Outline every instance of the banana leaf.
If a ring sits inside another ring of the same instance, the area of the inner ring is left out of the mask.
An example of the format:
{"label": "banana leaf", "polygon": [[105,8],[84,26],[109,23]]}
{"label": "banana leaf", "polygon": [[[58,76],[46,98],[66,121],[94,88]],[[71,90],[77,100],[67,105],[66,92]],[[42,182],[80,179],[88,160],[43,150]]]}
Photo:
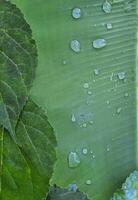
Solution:
{"label": "banana leaf", "polygon": [[[24,13],[27,20],[31,26],[33,31],[33,36],[38,44],[39,64],[34,85],[31,91],[32,96],[38,104],[47,109],[48,117],[56,132],[58,144],[57,153],[58,160],[55,169],[51,182],[56,184],[61,187],[66,187],[70,184],[76,184],[80,190],[88,195],[89,199],[100,200],[106,200],[110,198],[115,190],[119,187],[132,170],[138,168],[137,147],[137,119],[136,86],[137,78],[136,74],[137,56],[137,0],[115,0],[111,1],[97,0],[77,0],[73,1],[67,0],[35,0],[31,1],[23,0],[13,0]],[[76,16],[73,12],[76,7],[78,11]],[[72,42],[76,41],[75,46]]]}

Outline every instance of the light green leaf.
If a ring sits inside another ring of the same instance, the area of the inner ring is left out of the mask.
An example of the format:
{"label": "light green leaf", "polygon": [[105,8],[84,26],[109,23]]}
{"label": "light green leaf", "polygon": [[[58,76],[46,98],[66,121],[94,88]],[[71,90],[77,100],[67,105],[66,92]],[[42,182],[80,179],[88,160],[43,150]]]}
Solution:
{"label": "light green leaf", "polygon": [[51,177],[53,170],[53,166],[56,159],[55,150],[56,142],[53,129],[48,122],[43,110],[41,109],[35,104],[30,100],[25,107],[17,126],[16,135],[18,146],[15,144],[7,132],[1,133],[1,138],[0,155],[1,159],[0,166],[0,178],[1,186],[0,188],[1,200],[12,200],[10,199],[21,200],[27,199],[30,200],[40,200],[44,198],[49,189],[49,181]]}
{"label": "light green leaf", "polygon": [[[23,11],[33,30],[35,38],[37,42],[39,51],[39,65],[36,80],[32,91],[32,95],[38,103],[48,110],[48,115],[50,122],[54,127],[57,134],[58,144],[57,155],[58,153],[58,160],[53,177],[52,182],[62,187],[66,187],[69,183],[76,183],[81,191],[85,192],[89,195],[90,199],[99,200],[106,200],[110,198],[115,190],[121,185],[123,181],[130,172],[136,168],[137,144],[136,140],[137,136],[136,131],[136,31],[136,0],[131,1],[115,0],[110,13],[106,13],[103,9],[104,0],[87,0],[83,1],[79,0],[74,1],[56,0],[38,0],[29,1],[25,0],[14,0]],[[72,17],[72,9],[76,7],[81,9],[81,16],[78,20]],[[71,152],[74,157],[74,168],[69,168],[68,159]],[[76,46],[70,45],[73,40],[78,41]],[[86,184],[87,179],[92,181],[91,185]],[[84,155],[83,149],[87,149],[88,153]],[[98,49],[102,42],[103,49]],[[92,42],[94,45],[97,49],[93,48]],[[80,158],[80,163],[76,163]]]}
{"label": "light green leaf", "polygon": [[15,136],[15,127],[18,120],[19,115],[22,109],[25,104],[28,97],[28,90],[32,86],[32,82],[34,78],[37,61],[36,59],[37,57],[35,42],[32,38],[32,34],[29,26],[25,20],[22,13],[20,11],[15,5],[13,5],[8,1],[4,0],[0,0],[0,59],[0,116],[0,125],[7,129],[14,138]]}

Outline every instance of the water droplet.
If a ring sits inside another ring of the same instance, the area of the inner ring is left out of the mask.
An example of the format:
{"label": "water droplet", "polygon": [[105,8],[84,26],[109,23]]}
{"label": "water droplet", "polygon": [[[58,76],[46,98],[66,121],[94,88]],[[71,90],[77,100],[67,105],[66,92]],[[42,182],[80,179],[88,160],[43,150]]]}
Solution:
{"label": "water droplet", "polygon": [[108,100],[106,102],[108,106],[110,103],[110,101]]}
{"label": "water droplet", "polygon": [[76,119],[74,114],[72,114],[71,120],[72,122],[76,122]]}
{"label": "water droplet", "polygon": [[111,30],[113,28],[111,23],[107,23],[106,26],[108,30]]}
{"label": "water droplet", "polygon": [[68,157],[69,166],[70,168],[74,168],[78,167],[78,166],[80,163],[80,159],[77,153],[75,152],[70,152],[69,156]]}
{"label": "water droplet", "polygon": [[104,39],[96,39],[98,40],[94,40],[93,43],[93,47],[97,49],[98,49],[102,48],[106,46],[106,40]]}
{"label": "water droplet", "polygon": [[92,120],[88,122],[90,123],[88,124],[93,125],[94,122]]}
{"label": "water droplet", "polygon": [[108,145],[106,150],[107,150],[108,153],[110,150],[110,149]]}
{"label": "water droplet", "polygon": [[88,95],[92,95],[92,92],[90,91],[88,91]]}
{"label": "water droplet", "polygon": [[95,75],[99,75],[99,69],[94,69],[94,73]]}
{"label": "water droplet", "polygon": [[67,64],[66,60],[64,60],[62,61],[63,65],[66,65]]}
{"label": "water droplet", "polygon": [[83,86],[86,90],[87,89],[89,88],[89,84],[88,83],[84,83]]}
{"label": "water droplet", "polygon": [[129,95],[127,92],[123,95],[126,97],[130,96]]}
{"label": "water droplet", "polygon": [[85,124],[84,122],[82,125],[83,128],[86,128],[87,126],[86,122]]}
{"label": "water droplet", "polygon": [[105,2],[103,4],[103,11],[106,13],[111,13],[112,9],[111,3],[109,2],[107,1],[109,0],[105,0]]}
{"label": "water droplet", "polygon": [[126,75],[126,73],[124,72],[119,72],[117,75],[119,79],[120,80],[121,80],[125,79]]}
{"label": "water droplet", "polygon": [[86,185],[91,185],[92,184],[91,180],[87,179],[89,180],[86,180]]}
{"label": "water droplet", "polygon": [[92,157],[94,160],[96,156],[94,155]]}
{"label": "water droplet", "polygon": [[73,51],[77,53],[79,53],[81,50],[81,46],[79,41],[77,40],[72,40],[70,46]]}
{"label": "water droplet", "polygon": [[82,151],[83,154],[86,155],[87,155],[88,151],[87,148],[83,148]]}
{"label": "water droplet", "polygon": [[76,192],[78,188],[76,184],[69,184],[68,187],[68,191]]}
{"label": "water droplet", "polygon": [[122,108],[120,107],[118,108],[117,109],[117,114],[120,114],[122,110]]}
{"label": "water droplet", "polygon": [[75,19],[79,19],[81,16],[81,9],[79,8],[74,8],[72,11],[72,17]]}
{"label": "water droplet", "polygon": [[93,154],[93,151],[91,149],[90,153]]}

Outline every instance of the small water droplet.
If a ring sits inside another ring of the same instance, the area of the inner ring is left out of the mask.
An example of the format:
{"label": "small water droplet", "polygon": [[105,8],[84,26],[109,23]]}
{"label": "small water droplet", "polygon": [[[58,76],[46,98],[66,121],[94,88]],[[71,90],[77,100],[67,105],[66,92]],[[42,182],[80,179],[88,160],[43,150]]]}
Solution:
{"label": "small water droplet", "polygon": [[89,180],[86,180],[86,185],[91,185],[92,184],[91,180],[87,179]]}
{"label": "small water droplet", "polygon": [[98,40],[94,40],[93,43],[93,47],[97,49],[98,49],[102,48],[106,46],[106,40],[104,39],[96,39]]}
{"label": "small water droplet", "polygon": [[76,192],[78,188],[76,184],[69,184],[68,187],[68,191]]}
{"label": "small water droplet", "polygon": [[96,81],[94,78],[93,82],[95,83]]}
{"label": "small water droplet", "polygon": [[76,119],[74,114],[72,114],[71,120],[72,122],[76,122]]}
{"label": "small water droplet", "polygon": [[107,1],[109,0],[105,0],[105,2],[103,4],[103,11],[106,13],[111,13],[112,9],[112,6],[110,2]]}
{"label": "small water droplet", "polygon": [[107,150],[108,153],[110,150],[110,149],[108,145],[106,150]]}
{"label": "small water droplet", "polygon": [[80,159],[77,153],[75,152],[70,152],[68,158],[69,166],[70,168],[74,168],[78,167],[78,166],[80,163]]}
{"label": "small water droplet", "polygon": [[93,125],[94,122],[92,120],[88,122],[90,123],[88,124]]}
{"label": "small water droplet", "polygon": [[120,107],[118,108],[117,109],[117,114],[120,114],[122,110],[122,108]]}
{"label": "small water droplet", "polygon": [[94,73],[95,75],[99,75],[99,69],[94,69]]}
{"label": "small water droplet", "polygon": [[92,157],[94,160],[96,156],[94,155]]}
{"label": "small water droplet", "polygon": [[111,23],[107,23],[106,26],[108,30],[111,30],[113,28]]}
{"label": "small water droplet", "polygon": [[83,148],[82,151],[83,154],[86,155],[87,155],[88,151],[87,148]]}
{"label": "small water droplet", "polygon": [[89,83],[84,83],[83,85],[84,89],[88,89],[89,87]]}
{"label": "small water droplet", "polygon": [[79,53],[81,50],[81,46],[79,41],[77,40],[72,40],[70,46],[73,51],[77,53]]}
{"label": "small water droplet", "polygon": [[127,92],[123,95],[126,97],[130,96],[129,95]]}
{"label": "small water droplet", "polygon": [[68,63],[66,62],[68,61],[64,60],[62,61],[63,65],[66,65]]}
{"label": "small water droplet", "polygon": [[86,122],[85,124],[84,122],[82,125],[83,128],[86,128],[87,126]]}
{"label": "small water droplet", "polygon": [[88,91],[88,95],[92,95],[92,92],[90,91]]}
{"label": "small water droplet", "polygon": [[90,153],[93,154],[93,151],[91,149]]}
{"label": "small water droplet", "polygon": [[81,9],[79,8],[74,8],[72,11],[72,17],[75,19],[79,19],[81,16]]}
{"label": "small water droplet", "polygon": [[126,76],[126,73],[124,72],[119,72],[117,75],[119,79],[120,80],[124,80]]}
{"label": "small water droplet", "polygon": [[110,101],[108,100],[106,102],[108,106],[110,103]]}

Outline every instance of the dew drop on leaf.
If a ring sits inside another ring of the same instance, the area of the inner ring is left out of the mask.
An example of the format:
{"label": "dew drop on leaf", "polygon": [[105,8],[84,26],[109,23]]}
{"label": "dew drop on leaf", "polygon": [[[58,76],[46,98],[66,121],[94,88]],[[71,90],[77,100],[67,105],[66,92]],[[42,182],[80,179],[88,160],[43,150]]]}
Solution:
{"label": "dew drop on leaf", "polygon": [[89,83],[84,83],[83,85],[84,89],[88,89],[89,87]]}
{"label": "dew drop on leaf", "polygon": [[117,108],[117,112],[116,110],[117,114],[120,114],[122,110],[122,108],[121,107]]}
{"label": "dew drop on leaf", "polygon": [[70,152],[68,158],[68,163],[70,168],[74,168],[78,167],[78,166],[80,163],[80,159],[77,153],[75,152]]}
{"label": "dew drop on leaf", "polygon": [[83,154],[86,155],[87,155],[88,151],[87,148],[83,148],[82,151]]}
{"label": "dew drop on leaf", "polygon": [[112,9],[112,7],[111,3],[107,0],[105,0],[105,2],[103,4],[103,11],[106,13],[111,13]]}
{"label": "dew drop on leaf", "polygon": [[123,95],[126,97],[130,96],[129,95],[127,92]]}
{"label": "dew drop on leaf", "polygon": [[104,39],[96,39],[98,40],[94,40],[93,43],[93,47],[97,49],[98,49],[102,48],[106,46],[106,40]]}
{"label": "dew drop on leaf", "polygon": [[70,44],[71,49],[75,52],[78,53],[81,51],[81,46],[79,41],[77,40],[72,40]]}
{"label": "dew drop on leaf", "polygon": [[95,75],[99,75],[99,69],[94,69],[94,73]]}
{"label": "dew drop on leaf", "polygon": [[86,185],[91,185],[92,184],[91,180],[87,179],[89,180],[86,180]]}
{"label": "dew drop on leaf", "polygon": [[111,30],[113,27],[111,23],[107,23],[106,26],[108,30]]}
{"label": "dew drop on leaf", "polygon": [[126,75],[126,73],[124,72],[119,72],[117,75],[119,79],[120,80],[121,80],[125,79]]}
{"label": "dew drop on leaf", "polygon": [[92,92],[90,91],[88,91],[88,95],[92,95]]}
{"label": "dew drop on leaf", "polygon": [[75,19],[79,19],[81,16],[81,9],[79,8],[74,8],[72,11],[72,17]]}
{"label": "dew drop on leaf", "polygon": [[72,114],[71,120],[72,122],[76,122],[76,119],[74,114]]}

